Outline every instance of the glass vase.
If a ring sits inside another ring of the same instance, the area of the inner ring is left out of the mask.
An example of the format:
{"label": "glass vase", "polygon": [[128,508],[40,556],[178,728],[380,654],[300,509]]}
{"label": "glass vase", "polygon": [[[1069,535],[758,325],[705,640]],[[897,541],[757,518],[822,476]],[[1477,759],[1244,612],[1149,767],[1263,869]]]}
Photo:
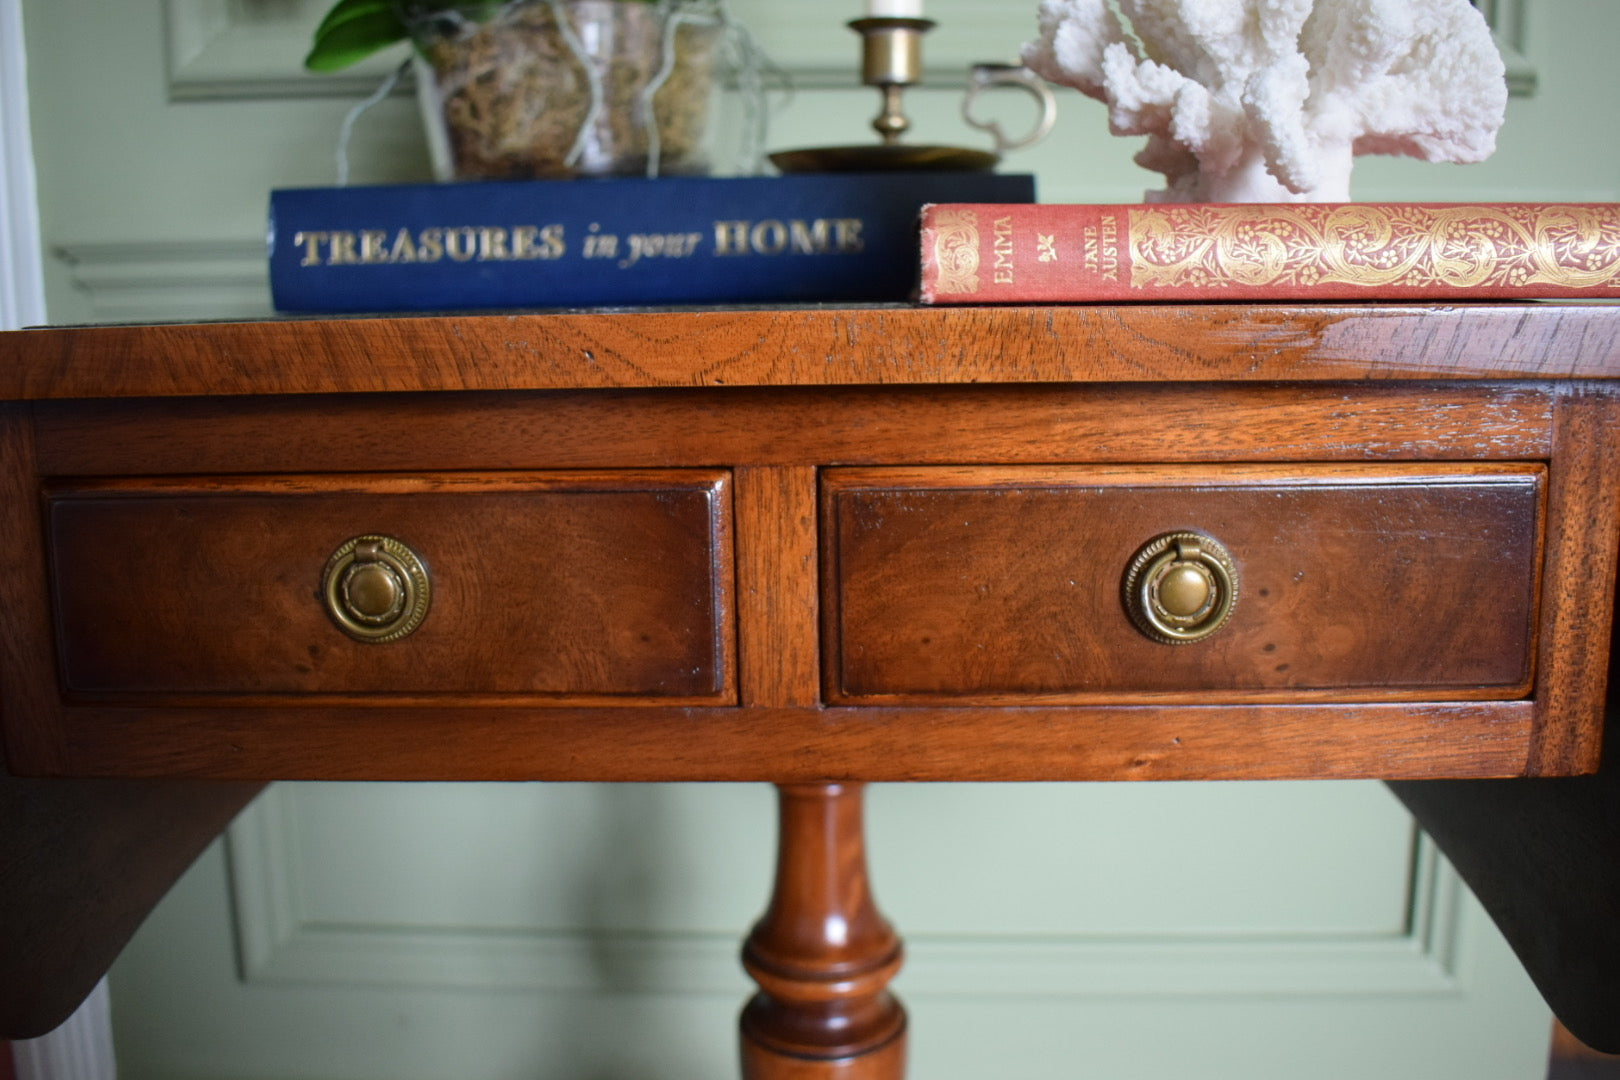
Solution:
{"label": "glass vase", "polygon": [[516,0],[495,7],[438,12],[412,27],[417,49],[418,84],[435,172],[440,180],[697,174],[705,172],[721,37],[719,21],[685,5],[634,0]]}

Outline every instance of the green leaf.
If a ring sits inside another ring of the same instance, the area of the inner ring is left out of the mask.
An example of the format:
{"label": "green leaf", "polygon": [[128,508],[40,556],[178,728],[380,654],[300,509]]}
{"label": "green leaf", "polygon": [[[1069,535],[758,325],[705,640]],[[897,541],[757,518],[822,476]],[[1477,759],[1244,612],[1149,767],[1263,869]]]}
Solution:
{"label": "green leaf", "polygon": [[394,6],[393,0],[339,0],[327,12],[322,21],[314,32],[313,37],[317,40],[337,24],[360,15],[393,10]]}
{"label": "green leaf", "polygon": [[391,0],[341,0],[329,12],[316,31],[312,48],[304,63],[310,71],[327,72],[346,67],[408,37],[408,29],[397,13]]}

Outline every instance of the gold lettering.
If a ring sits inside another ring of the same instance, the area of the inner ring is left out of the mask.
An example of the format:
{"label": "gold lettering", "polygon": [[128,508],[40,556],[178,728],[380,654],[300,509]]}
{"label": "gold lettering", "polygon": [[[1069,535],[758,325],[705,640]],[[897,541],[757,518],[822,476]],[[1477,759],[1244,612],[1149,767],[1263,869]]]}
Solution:
{"label": "gold lettering", "polygon": [[627,268],[645,257],[686,258],[696,251],[701,242],[702,233],[686,233],[654,234],[632,234],[629,238],[630,256],[618,264],[622,268]]}
{"label": "gold lettering", "polygon": [[[846,254],[864,250],[863,222],[856,218],[810,219],[791,219],[787,221],[772,219],[755,222],[744,220],[715,221],[714,226],[715,254],[719,256],[752,254],[769,256],[787,253],[803,255]],[[685,234],[680,255],[690,255],[697,247],[696,234]],[[670,234],[673,239],[683,234]]]}
{"label": "gold lettering", "polygon": [[511,257],[517,260],[531,260],[547,257],[546,252],[535,244],[541,232],[537,227],[530,225],[522,225],[514,228],[511,235]]}
{"label": "gold lettering", "polygon": [[833,220],[836,251],[840,253],[856,253],[864,250],[864,239],[861,233],[863,223],[861,219],[841,218]]}
{"label": "gold lettering", "polygon": [[754,252],[767,255],[779,254],[786,248],[788,241],[788,230],[781,221],[771,219],[754,224],[749,233],[749,245]]}
{"label": "gold lettering", "polygon": [[1104,280],[1115,282],[1119,280],[1119,263],[1118,218],[1113,215],[1103,215],[1101,226],[1101,248],[1103,276]]}
{"label": "gold lettering", "polygon": [[478,229],[479,244],[478,261],[509,261],[512,257],[508,249],[508,232],[506,228],[485,226]]}
{"label": "gold lettering", "polygon": [[402,228],[397,232],[392,246],[388,254],[388,261],[392,263],[417,262],[417,251],[410,230]]}
{"label": "gold lettering", "polygon": [[359,258],[362,263],[371,264],[388,262],[387,235],[384,230],[361,230],[359,234]]}
{"label": "gold lettering", "polygon": [[513,228],[511,234],[511,257],[516,260],[525,261],[541,257],[539,251],[535,246],[534,242],[538,235],[538,229],[531,225],[521,225]]}
{"label": "gold lettering", "polygon": [[443,231],[440,227],[431,227],[423,230],[418,236],[419,248],[418,253],[421,261],[430,263],[439,261],[444,256]]}
{"label": "gold lettering", "polygon": [[355,249],[356,237],[355,233],[344,231],[338,231],[330,234],[329,265],[354,264],[359,262]]}
{"label": "gold lettering", "polygon": [[715,242],[715,255],[722,256],[748,253],[748,236],[749,222],[741,220],[719,221],[714,222]]}
{"label": "gold lettering", "polygon": [[[414,232],[410,229],[364,229],[356,231],[297,231],[292,242],[301,251],[300,266],[345,265],[370,265],[437,262],[447,255],[456,262],[555,259],[566,254],[565,229],[560,223],[544,226],[523,225],[510,228],[496,226],[430,227]],[[701,233],[690,233],[658,238],[664,255],[689,254],[701,240]],[[613,236],[592,237],[603,250],[587,251],[587,256],[612,253],[618,242]]]}
{"label": "gold lettering", "polygon": [[629,238],[630,254],[628,258],[620,261],[619,266],[625,268],[636,263],[643,257],[657,256],[663,252],[663,239],[662,235],[631,234]]}
{"label": "gold lettering", "polygon": [[300,263],[302,267],[318,266],[322,265],[319,253],[319,247],[322,241],[327,239],[328,234],[323,231],[317,231],[311,232],[299,231],[294,234],[294,245],[303,247],[304,253]]}
{"label": "gold lettering", "polygon": [[444,229],[444,251],[453,261],[464,262],[473,258],[477,252],[478,231],[470,227]]}
{"label": "gold lettering", "polygon": [[791,248],[795,253],[814,254],[823,254],[828,252],[830,243],[830,227],[827,219],[817,219],[812,223],[807,223],[801,220],[790,221]]}
{"label": "gold lettering", "polygon": [[993,280],[996,284],[1012,284],[1014,280],[1012,221],[1009,215],[994,220],[994,230],[993,251],[994,255]]}
{"label": "gold lettering", "polygon": [[612,258],[617,256],[619,241],[617,234],[602,234],[594,233],[586,236],[583,248],[583,257],[588,258]]}
{"label": "gold lettering", "polygon": [[565,226],[561,224],[550,224],[540,230],[540,238],[542,246],[542,253],[541,257],[551,259],[562,257],[566,252],[566,241]]}

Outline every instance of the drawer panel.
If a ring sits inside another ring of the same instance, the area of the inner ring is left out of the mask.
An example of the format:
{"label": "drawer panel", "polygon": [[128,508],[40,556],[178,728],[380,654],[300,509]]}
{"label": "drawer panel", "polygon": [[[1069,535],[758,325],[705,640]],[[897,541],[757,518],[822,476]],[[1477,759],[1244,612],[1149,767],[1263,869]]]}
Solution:
{"label": "drawer panel", "polygon": [[[727,475],[714,469],[638,472],[188,479],[57,483],[46,491],[47,533],[61,677],[66,693],[97,698],[233,695],[536,695],[581,700],[733,703],[730,509]],[[329,615],[321,582],[329,557],[350,538],[372,534],[395,537],[423,559],[431,588],[427,616],[412,634],[386,643],[354,640]]]}
{"label": "drawer panel", "polygon": [[[828,699],[842,703],[998,703],[1157,699],[1180,695],[1201,701],[1245,699],[1514,698],[1530,689],[1544,504],[1545,470],[1538,464],[1255,467],[832,469],[823,477],[824,677]],[[1138,630],[1124,602],[1124,576],[1139,548],[1158,536],[1184,530],[1210,535],[1229,549],[1237,576],[1235,608],[1222,628],[1197,643],[1161,644]]]}

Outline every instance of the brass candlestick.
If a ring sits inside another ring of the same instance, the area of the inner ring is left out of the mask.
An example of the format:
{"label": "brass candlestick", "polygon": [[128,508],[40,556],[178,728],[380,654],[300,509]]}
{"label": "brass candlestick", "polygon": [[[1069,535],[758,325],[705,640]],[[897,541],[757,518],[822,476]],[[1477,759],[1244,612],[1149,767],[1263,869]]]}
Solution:
{"label": "brass candlestick", "polygon": [[883,109],[872,124],[885,144],[895,144],[911,125],[902,108],[903,89],[920,81],[922,73],[921,36],[936,25],[931,19],[904,17],[869,17],[852,21],[848,25],[862,36],[862,83],[880,88],[883,95]]}
{"label": "brass candlestick", "polygon": [[882,109],[871,125],[881,138],[878,144],[801,149],[775,152],[769,158],[783,173],[890,170],[987,170],[995,167],[999,154],[961,147],[902,144],[901,138],[911,125],[901,105],[905,88],[921,82],[923,71],[921,36],[937,24],[924,18],[882,16],[861,18],[847,24],[862,37],[861,83],[881,89]]}

